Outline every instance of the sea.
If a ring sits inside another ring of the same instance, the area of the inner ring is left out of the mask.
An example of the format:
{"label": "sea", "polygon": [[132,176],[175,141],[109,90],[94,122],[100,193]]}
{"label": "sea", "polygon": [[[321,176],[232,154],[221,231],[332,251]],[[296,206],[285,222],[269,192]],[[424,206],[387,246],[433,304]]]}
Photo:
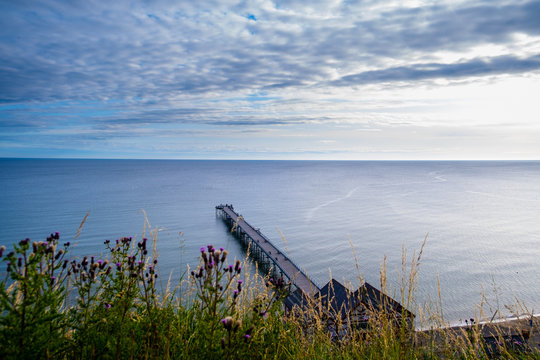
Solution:
{"label": "sea", "polygon": [[[353,288],[366,281],[377,287],[381,286],[381,268],[385,268],[389,294],[399,300],[401,284],[408,281],[411,259],[418,259],[415,300],[409,307],[417,314],[440,314],[448,324],[458,324],[472,317],[494,318],[540,312],[540,161],[267,161],[0,159],[0,245],[10,246],[22,239],[43,240],[52,232],[60,232],[62,241],[71,241],[74,245],[72,256],[104,256],[104,241],[129,236],[140,238],[156,233],[162,279],[171,278],[173,283],[185,277],[187,266],[194,267],[198,264],[200,247],[210,244],[228,249],[231,258],[244,259],[245,251],[216,214],[215,205],[229,204],[295,262],[321,287],[333,278]],[[0,273],[5,274],[5,265],[0,265]]]}

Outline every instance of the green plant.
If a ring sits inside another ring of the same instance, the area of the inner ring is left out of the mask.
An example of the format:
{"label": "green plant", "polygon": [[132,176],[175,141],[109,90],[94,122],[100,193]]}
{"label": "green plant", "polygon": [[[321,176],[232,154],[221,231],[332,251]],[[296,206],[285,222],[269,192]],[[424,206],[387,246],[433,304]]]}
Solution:
{"label": "green plant", "polygon": [[[64,345],[62,341],[68,327],[63,311],[65,306],[65,282],[67,275],[67,265],[68,261],[64,259],[70,244],[66,243],[59,249],[59,233],[53,233],[43,242],[35,242],[31,243],[29,239],[22,240],[2,259],[6,264],[6,277],[0,283],[0,341],[4,355],[9,358],[31,359],[51,357],[61,352]],[[3,246],[2,253],[6,250]]]}

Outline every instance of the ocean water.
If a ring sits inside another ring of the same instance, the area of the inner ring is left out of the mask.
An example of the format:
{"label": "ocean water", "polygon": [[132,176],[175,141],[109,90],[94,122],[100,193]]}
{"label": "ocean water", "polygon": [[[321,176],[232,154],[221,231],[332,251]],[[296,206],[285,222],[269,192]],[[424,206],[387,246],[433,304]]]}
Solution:
{"label": "ocean water", "polygon": [[0,227],[3,233],[0,244],[7,245],[27,237],[40,241],[53,231],[59,231],[63,240],[72,241],[86,213],[90,214],[75,245],[74,254],[103,254],[103,240],[142,235],[146,212],[148,224],[158,232],[161,273],[178,280],[188,264],[196,266],[200,246],[210,244],[227,248],[233,257],[244,257],[243,250],[215,214],[215,205],[231,202],[247,221],[257,227],[322,286],[332,277],[342,282],[357,285],[360,277],[378,287],[381,263],[386,259],[388,277],[392,292],[398,292],[403,250],[409,260],[427,238],[419,269],[417,306],[439,303],[437,280],[440,284],[442,309],[446,320],[455,323],[478,314],[478,306],[483,302],[486,316],[490,316],[497,307],[509,314],[505,306],[514,306],[517,300],[533,313],[540,309],[540,162],[456,162],[236,161],[81,160],[0,159]]}

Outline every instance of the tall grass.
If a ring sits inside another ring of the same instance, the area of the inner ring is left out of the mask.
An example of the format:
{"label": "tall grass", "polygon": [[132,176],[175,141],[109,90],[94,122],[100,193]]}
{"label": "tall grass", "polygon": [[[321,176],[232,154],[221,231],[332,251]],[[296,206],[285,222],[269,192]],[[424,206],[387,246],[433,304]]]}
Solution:
{"label": "tall grass", "polygon": [[[307,299],[304,307],[285,312],[283,302],[291,287],[285,281],[245,270],[252,268],[246,259],[229,261],[227,250],[207,245],[200,248],[200,264],[189,270],[179,283],[159,291],[159,261],[156,250],[156,234],[138,241],[130,237],[105,242],[106,256],[97,258],[90,255],[73,260],[68,257],[71,243],[61,243],[59,233],[54,233],[41,242],[21,241],[8,251],[5,247],[0,248],[3,265],[0,286],[0,358],[13,359],[302,359],[350,359],[485,358],[497,356],[503,358],[538,358],[538,352],[524,346],[518,347],[506,340],[502,331],[494,347],[484,340],[481,326],[475,321],[464,328],[450,331],[441,329],[445,324],[438,307],[426,316],[439,321],[440,327],[426,332],[414,332],[403,316],[399,320],[383,308],[366,308],[364,314],[367,321],[363,326],[355,326],[352,313],[341,314],[321,300]],[[412,309],[415,305],[416,280],[422,253],[422,249],[409,263],[404,250],[400,293],[402,304]],[[388,292],[386,270],[384,263],[381,268],[381,289]]]}

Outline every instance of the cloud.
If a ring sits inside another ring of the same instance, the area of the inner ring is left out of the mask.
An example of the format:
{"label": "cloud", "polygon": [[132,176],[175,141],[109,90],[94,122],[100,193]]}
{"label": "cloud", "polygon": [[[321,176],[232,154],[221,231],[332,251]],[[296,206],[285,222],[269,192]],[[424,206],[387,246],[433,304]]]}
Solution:
{"label": "cloud", "polygon": [[[162,0],[138,2],[120,1],[105,3],[97,1],[22,0],[2,3],[0,10],[0,128],[16,137],[30,131],[36,136],[46,129],[76,131],[103,139],[125,131],[135,139],[144,131],[161,136],[167,131],[172,134],[216,127],[231,128],[280,129],[286,125],[298,132],[308,132],[308,126],[355,124],[367,129],[378,129],[387,124],[442,122],[433,115],[432,107],[439,106],[445,99],[415,98],[416,89],[425,86],[440,92],[438,81],[453,82],[539,74],[540,63],[540,2],[516,0],[464,1],[376,1],[234,0],[190,1]],[[397,87],[413,89],[412,93],[394,91]],[[396,97],[408,105],[397,104]]]}
{"label": "cloud", "polygon": [[421,80],[441,78],[449,79],[481,76],[497,74],[504,74],[523,73],[540,70],[540,54],[525,59],[517,58],[513,56],[503,56],[485,59],[475,59],[468,61],[459,63],[445,64],[432,63],[428,64],[413,64],[410,66],[404,66],[372,71],[367,71],[362,73],[346,76],[338,80],[332,82],[333,85],[342,86],[348,86],[384,82],[416,81]]}
{"label": "cloud", "polygon": [[[437,50],[465,51],[475,45],[484,43],[503,44],[511,43],[513,34],[524,33],[533,36],[540,35],[540,6],[538,2],[501,3],[497,1],[434,5],[416,8],[375,7],[373,2],[310,2],[274,3],[266,1],[215,3],[216,7],[163,1],[135,7],[123,1],[112,4],[49,1],[41,2],[3,4],[0,79],[0,101],[7,102],[144,97],[151,93],[157,99],[186,94],[211,94],[227,92],[249,92],[264,89],[302,88],[328,86],[332,71],[337,71],[343,79],[350,79],[355,69],[366,69],[363,75],[380,77],[392,70],[399,81],[416,81],[419,72],[407,71]],[[517,69],[502,66],[490,67],[489,74],[532,70],[521,61]],[[464,70],[470,64],[448,64],[447,69]],[[371,9],[372,15],[362,14]],[[479,61],[478,66],[490,64]]]}

